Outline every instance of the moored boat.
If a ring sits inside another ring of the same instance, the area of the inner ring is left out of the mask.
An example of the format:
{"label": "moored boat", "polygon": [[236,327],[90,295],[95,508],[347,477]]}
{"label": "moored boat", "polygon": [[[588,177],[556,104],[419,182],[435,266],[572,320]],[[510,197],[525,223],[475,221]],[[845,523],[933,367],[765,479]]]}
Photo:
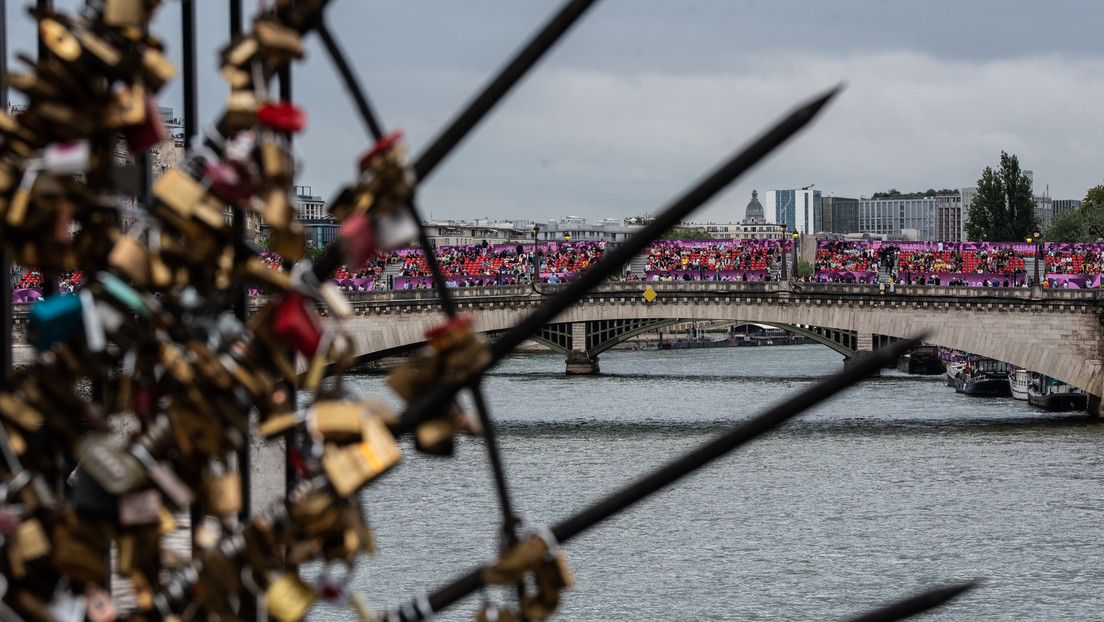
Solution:
{"label": "moored boat", "polygon": [[1010,374],[1008,381],[1010,385],[1011,394],[1014,399],[1023,400],[1028,400],[1028,388],[1033,378],[1033,373],[1025,369],[1016,369],[1014,373]]}
{"label": "moored boat", "polygon": [[954,387],[957,375],[965,368],[965,362],[947,362],[945,365],[947,386]]}
{"label": "moored boat", "polygon": [[1086,409],[1088,396],[1084,390],[1047,376],[1039,375],[1030,385],[1028,389],[1028,401],[1033,405],[1052,411],[1074,411]]}
{"label": "moored boat", "polygon": [[981,358],[967,361],[964,367],[955,377],[955,386],[956,392],[977,396],[1009,396],[1011,392],[1008,380],[1009,371],[1008,365],[1004,362],[986,358]]}
{"label": "moored boat", "polygon": [[897,359],[897,370],[905,373],[923,375],[935,375],[943,372],[944,368],[936,346],[919,345]]}

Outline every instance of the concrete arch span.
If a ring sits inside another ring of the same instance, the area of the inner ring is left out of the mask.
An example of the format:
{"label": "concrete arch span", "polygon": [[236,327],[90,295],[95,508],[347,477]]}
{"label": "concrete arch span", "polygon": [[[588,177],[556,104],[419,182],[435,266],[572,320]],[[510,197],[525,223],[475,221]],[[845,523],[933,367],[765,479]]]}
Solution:
{"label": "concrete arch span", "polygon": [[[609,283],[596,290],[552,320],[560,324],[619,319],[651,319],[692,318],[829,328],[856,333],[856,350],[869,350],[872,334],[905,338],[927,333],[927,342],[1002,360],[1070,383],[1098,396],[1104,395],[1102,317],[1096,291],[898,286],[894,294],[882,293],[876,285],[830,284],[803,284],[800,292],[790,290],[787,283],[680,282],[676,283]],[[431,291],[415,292],[390,292],[354,301],[356,316],[344,322],[360,353],[370,353],[423,342],[425,330],[441,323],[442,310]],[[492,333],[509,329],[548,299],[522,287],[458,289],[456,299],[461,312],[472,315],[476,330]],[[644,302],[640,295],[649,284],[659,294],[652,303]]]}

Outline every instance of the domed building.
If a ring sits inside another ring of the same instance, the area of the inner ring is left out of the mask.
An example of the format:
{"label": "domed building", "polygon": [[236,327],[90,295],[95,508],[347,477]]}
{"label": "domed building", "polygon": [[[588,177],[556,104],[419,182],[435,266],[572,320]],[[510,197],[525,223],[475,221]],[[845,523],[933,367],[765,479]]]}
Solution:
{"label": "domed building", "polygon": [[758,198],[757,191],[753,189],[752,194],[752,198],[745,208],[745,217],[740,224],[763,224],[766,222],[764,214],[764,209]]}

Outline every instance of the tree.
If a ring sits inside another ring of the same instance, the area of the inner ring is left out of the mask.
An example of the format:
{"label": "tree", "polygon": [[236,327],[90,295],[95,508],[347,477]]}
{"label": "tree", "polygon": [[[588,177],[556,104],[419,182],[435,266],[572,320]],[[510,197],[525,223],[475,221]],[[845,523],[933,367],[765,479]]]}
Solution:
{"label": "tree", "polygon": [[1021,241],[1031,236],[1038,225],[1030,180],[1021,172],[1017,156],[1002,151],[999,169],[995,171],[990,167],[985,168],[978,182],[978,191],[969,208],[965,231],[968,239],[976,241],[989,241],[1000,242]]}
{"label": "tree", "polygon": [[[1045,232],[1044,239],[1049,242],[1069,243],[1084,242],[1093,242],[1104,236],[1099,232],[1104,232],[1104,185],[1098,185],[1088,190],[1080,208],[1065,210],[1057,215]],[[1096,231],[1089,231],[1095,227]]]}
{"label": "tree", "polygon": [[702,229],[686,227],[675,227],[666,232],[660,239],[667,240],[708,240],[713,238],[709,233]]}

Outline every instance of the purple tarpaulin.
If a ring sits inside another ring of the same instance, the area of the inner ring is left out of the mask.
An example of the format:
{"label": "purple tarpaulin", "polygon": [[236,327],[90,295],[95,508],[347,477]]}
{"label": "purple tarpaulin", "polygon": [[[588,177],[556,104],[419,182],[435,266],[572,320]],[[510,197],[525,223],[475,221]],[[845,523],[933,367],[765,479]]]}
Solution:
{"label": "purple tarpaulin", "polygon": [[36,301],[42,297],[42,292],[35,289],[21,288],[12,290],[12,302],[31,302]]}
{"label": "purple tarpaulin", "polygon": [[832,271],[817,271],[814,276],[816,280],[824,282],[847,282],[852,283],[856,282],[863,283],[871,283],[877,281],[878,277],[878,272]]}

